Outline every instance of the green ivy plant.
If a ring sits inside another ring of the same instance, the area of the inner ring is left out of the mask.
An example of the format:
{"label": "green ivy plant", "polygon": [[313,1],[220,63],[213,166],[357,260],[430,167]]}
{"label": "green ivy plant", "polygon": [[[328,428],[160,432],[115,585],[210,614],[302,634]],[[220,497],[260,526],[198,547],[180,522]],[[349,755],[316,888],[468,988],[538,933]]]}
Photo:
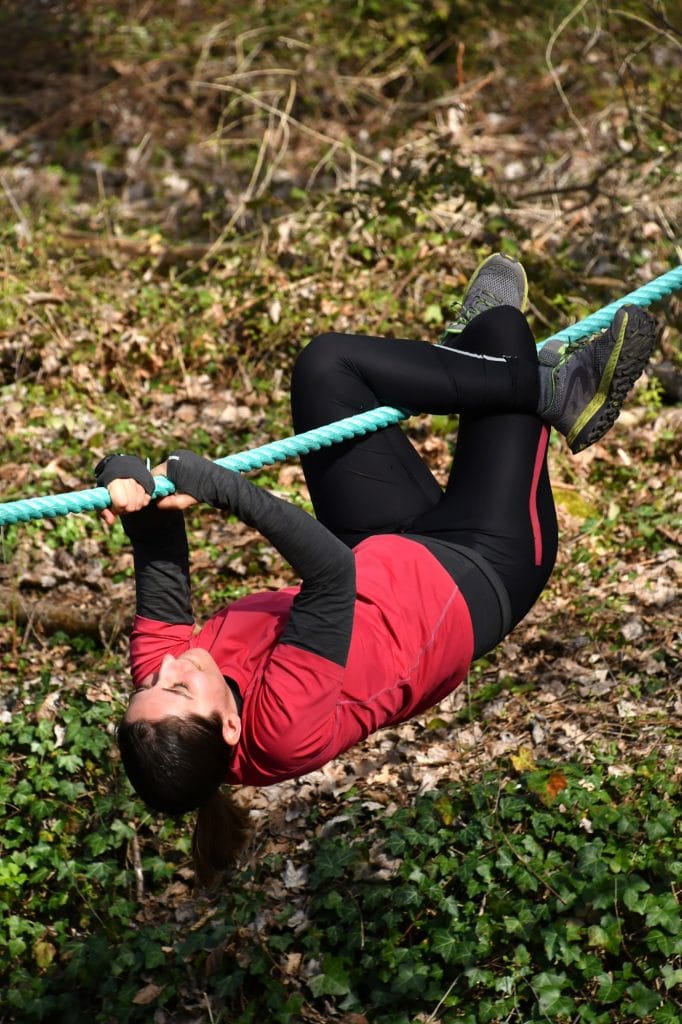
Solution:
{"label": "green ivy plant", "polygon": [[[588,767],[573,763],[540,765],[517,758],[505,777],[488,771],[474,786],[447,784],[390,813],[351,789],[327,826],[319,806],[310,811],[310,844],[296,865],[305,881],[290,897],[277,883],[284,867],[281,856],[271,856],[230,877],[211,898],[205,922],[184,928],[165,904],[160,890],[179,867],[186,866],[187,838],[174,827],[157,823],[155,840],[112,756],[111,705],[72,694],[48,718],[18,714],[0,731],[0,813],[2,817],[0,878],[0,971],[11,1021],[149,1021],[150,1003],[173,1017],[199,978],[217,1020],[295,1022],[313,1014],[363,1014],[374,1024],[409,1024],[431,1013],[433,1021],[611,1024],[633,1020],[678,1024],[682,1010],[682,920],[678,898],[682,861],[681,815],[674,766],[649,762],[628,767],[603,759]],[[136,842],[147,895],[138,902],[131,851]],[[150,1002],[133,1001],[145,989]]]}

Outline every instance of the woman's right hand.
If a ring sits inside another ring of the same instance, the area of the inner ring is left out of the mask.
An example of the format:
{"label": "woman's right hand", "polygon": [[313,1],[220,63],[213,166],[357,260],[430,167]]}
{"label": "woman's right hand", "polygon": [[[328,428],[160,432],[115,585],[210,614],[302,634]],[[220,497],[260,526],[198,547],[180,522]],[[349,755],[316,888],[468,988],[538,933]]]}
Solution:
{"label": "woman's right hand", "polygon": [[112,525],[118,515],[124,513],[133,513],[139,511],[148,505],[155,488],[153,477],[146,464],[141,458],[120,453],[112,453],[100,460],[94,471],[97,484],[107,488],[111,502],[110,507],[102,511],[101,518],[108,525]]}
{"label": "woman's right hand", "polygon": [[101,518],[107,525],[111,525],[115,522],[117,515],[124,513],[131,513],[139,511],[150,503],[151,498],[142,485],[132,478],[119,478],[111,481],[107,486],[111,502],[111,506],[101,511]]}

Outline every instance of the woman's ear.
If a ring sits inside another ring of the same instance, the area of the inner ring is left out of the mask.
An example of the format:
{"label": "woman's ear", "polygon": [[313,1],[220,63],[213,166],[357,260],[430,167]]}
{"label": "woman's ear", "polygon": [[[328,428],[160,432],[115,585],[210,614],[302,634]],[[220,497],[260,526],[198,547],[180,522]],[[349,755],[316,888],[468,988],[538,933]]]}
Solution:
{"label": "woman's ear", "polygon": [[222,735],[224,740],[228,746],[232,747],[236,745],[241,735],[241,720],[238,713],[235,708],[234,712],[230,710],[224,713],[222,717]]}

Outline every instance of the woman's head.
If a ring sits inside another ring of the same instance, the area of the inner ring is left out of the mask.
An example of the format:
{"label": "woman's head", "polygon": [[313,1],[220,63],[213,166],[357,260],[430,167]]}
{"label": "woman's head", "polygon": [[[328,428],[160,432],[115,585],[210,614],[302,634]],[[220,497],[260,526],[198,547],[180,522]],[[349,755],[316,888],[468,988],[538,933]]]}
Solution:
{"label": "woman's head", "polygon": [[118,743],[126,773],[139,796],[153,809],[175,816],[197,809],[198,813],[193,840],[193,853],[199,879],[204,882],[211,881],[217,871],[233,862],[248,835],[248,815],[220,788],[225,779],[241,729],[240,716],[233,693],[211,656],[202,649],[194,649],[177,658],[165,656],[157,673],[146,678],[131,699],[128,710],[118,728]]}
{"label": "woman's head", "polygon": [[198,808],[218,789],[225,779],[233,751],[232,747],[225,743],[222,732],[222,720],[216,712],[205,718],[193,713],[184,717],[170,716],[157,720],[137,719],[131,722],[126,715],[119,726],[117,739],[124,767],[133,787],[149,807],[170,815],[179,815]]}
{"label": "woman's head", "polygon": [[221,718],[215,713],[208,720],[193,714],[184,718],[170,717],[154,722],[139,720],[131,723],[124,719],[118,729],[118,742],[126,772],[135,790],[150,807],[170,815],[179,815],[194,809],[198,810],[192,841],[192,852],[197,878],[203,884],[211,884],[220,872],[233,864],[248,838],[249,820],[248,811],[234,801],[230,793],[221,788],[233,752],[223,739]]}
{"label": "woman's head", "polygon": [[233,696],[220,669],[209,652],[202,648],[192,648],[175,657],[169,654],[163,658],[157,672],[152,673],[145,678],[131,696],[125,719],[130,724],[140,721],[154,723],[170,717],[181,718],[196,716],[208,719],[217,714],[221,721],[224,741],[229,746],[234,746],[238,741],[241,729],[240,716]]}
{"label": "woman's head", "polygon": [[158,670],[145,678],[130,699],[130,704],[118,731],[118,741],[124,766],[134,788],[150,807],[168,814],[180,814],[201,806],[218,788],[225,779],[234,747],[241,734],[241,721],[234,697],[214,659],[201,647],[181,653],[179,657],[165,655]]}

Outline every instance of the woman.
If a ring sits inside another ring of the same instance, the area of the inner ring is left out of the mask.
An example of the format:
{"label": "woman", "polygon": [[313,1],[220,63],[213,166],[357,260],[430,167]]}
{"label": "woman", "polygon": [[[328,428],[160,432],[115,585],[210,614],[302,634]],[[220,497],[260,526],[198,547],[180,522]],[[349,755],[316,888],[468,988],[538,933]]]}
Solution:
{"label": "woman", "polygon": [[[299,432],[387,403],[417,413],[460,414],[457,446],[448,483],[443,492],[398,425],[303,457],[302,462],[317,519],[189,451],[174,452],[160,468],[176,486],[176,494],[150,504],[154,478],[139,458],[111,455],[96,468],[97,481],[109,487],[112,508],[103,515],[111,523],[119,512],[133,545],[138,609],[130,643],[134,692],[118,734],[123,763],[135,789],[151,807],[173,815],[199,809],[193,847],[201,879],[227,863],[244,837],[244,822],[238,819],[221,784],[267,785],[313,771],[377,729],[414,717],[449,694],[465,676],[472,660],[490,650],[526,615],[547,582],[555,560],[558,533],[545,455],[551,425],[561,431],[575,452],[598,440],[615,421],[625,395],[647,363],[654,341],[654,321],[637,306],[619,310],[611,327],[596,338],[569,345],[554,340],[538,352],[524,315],[527,279],[520,264],[498,254],[483,262],[469,284],[459,317],[449,325],[440,344],[337,334],[318,337],[298,356],[291,389],[294,428]],[[257,528],[299,574],[301,585],[240,598],[196,629],[191,609],[188,548],[181,510],[203,500]]]}

